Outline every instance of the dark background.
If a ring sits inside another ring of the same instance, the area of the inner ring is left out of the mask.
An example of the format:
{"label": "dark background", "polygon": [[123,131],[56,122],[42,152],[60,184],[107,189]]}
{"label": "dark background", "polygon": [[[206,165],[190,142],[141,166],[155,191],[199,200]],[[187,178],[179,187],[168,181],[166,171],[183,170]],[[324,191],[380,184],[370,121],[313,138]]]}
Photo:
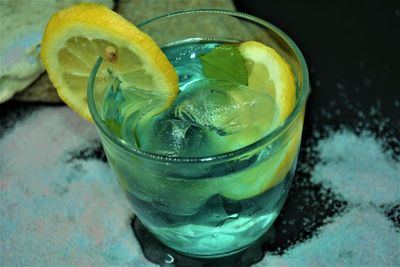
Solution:
{"label": "dark background", "polygon": [[357,109],[367,112],[372,104],[378,107],[384,116],[390,118],[399,129],[399,119],[400,103],[394,101],[400,101],[399,71],[400,57],[400,1],[316,1],[254,1],[236,0],[235,4],[238,10],[265,19],[278,27],[289,35],[301,49],[309,67],[312,92],[308,104],[306,124],[313,122],[313,117],[320,115],[322,108],[328,110],[330,103],[334,100],[338,108],[345,113],[333,119],[333,123],[352,123],[355,119],[349,109],[349,104],[357,105]]}

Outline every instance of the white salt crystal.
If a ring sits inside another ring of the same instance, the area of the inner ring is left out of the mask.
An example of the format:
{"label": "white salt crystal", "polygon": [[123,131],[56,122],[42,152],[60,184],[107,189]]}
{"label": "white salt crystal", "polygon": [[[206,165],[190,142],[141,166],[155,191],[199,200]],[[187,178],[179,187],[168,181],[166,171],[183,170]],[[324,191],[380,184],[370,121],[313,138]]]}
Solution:
{"label": "white salt crystal", "polygon": [[[147,266],[156,266],[145,259],[130,227],[132,211],[122,192],[117,185],[108,164],[96,159],[64,161],[70,157],[68,152],[87,147],[94,142],[98,144],[98,138],[94,127],[80,118],[68,108],[53,108],[41,108],[16,125],[14,129],[9,130],[0,141],[0,193],[1,199],[0,212],[1,216],[0,225],[0,260],[1,266]],[[73,168],[79,164],[80,168]]]}
{"label": "white salt crystal", "polygon": [[321,183],[326,187],[330,188],[345,200],[354,203],[372,203],[376,205],[390,204],[399,202],[400,198],[400,163],[391,158],[390,154],[384,151],[382,141],[377,140],[370,132],[364,132],[359,136],[348,130],[344,130],[336,133],[327,138],[320,141],[317,147],[322,163],[316,165],[313,171],[311,180],[316,183]]}
{"label": "white salt crystal", "polygon": [[282,256],[267,254],[261,262],[255,265],[256,267],[275,266],[400,266],[400,259],[399,255],[400,247],[400,234],[395,229],[390,221],[373,207],[369,206],[364,208],[358,207],[353,209],[341,216],[336,217],[332,222],[324,226],[319,230],[319,234],[307,241],[296,246],[289,250]]}

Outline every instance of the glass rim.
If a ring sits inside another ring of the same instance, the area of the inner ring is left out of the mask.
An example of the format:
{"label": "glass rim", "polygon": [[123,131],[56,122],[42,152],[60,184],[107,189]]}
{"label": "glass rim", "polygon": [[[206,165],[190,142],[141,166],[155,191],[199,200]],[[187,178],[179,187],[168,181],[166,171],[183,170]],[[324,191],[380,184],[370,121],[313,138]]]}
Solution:
{"label": "glass rim", "polygon": [[273,141],[285,131],[293,122],[305,104],[310,91],[309,76],[306,62],[300,50],[291,38],[276,26],[257,17],[241,12],[218,9],[194,9],[169,13],[147,20],[136,25],[139,29],[155,21],[162,19],[181,15],[201,13],[207,14],[208,13],[213,14],[228,15],[256,23],[264,27],[272,30],[285,41],[288,46],[295,52],[296,57],[299,62],[302,76],[301,94],[297,100],[295,106],[288,117],[278,126],[269,133],[256,141],[246,146],[229,152],[201,157],[173,157],[145,151],[138,148],[124,141],[120,138],[114,135],[102,120],[97,110],[94,99],[94,85],[95,79],[91,79],[95,69],[98,69],[102,61],[101,56],[96,62],[92,70],[87,87],[87,97],[89,110],[96,126],[107,138],[119,147],[128,152],[150,160],[169,163],[184,163],[207,162],[213,162],[231,159],[249,152]]}

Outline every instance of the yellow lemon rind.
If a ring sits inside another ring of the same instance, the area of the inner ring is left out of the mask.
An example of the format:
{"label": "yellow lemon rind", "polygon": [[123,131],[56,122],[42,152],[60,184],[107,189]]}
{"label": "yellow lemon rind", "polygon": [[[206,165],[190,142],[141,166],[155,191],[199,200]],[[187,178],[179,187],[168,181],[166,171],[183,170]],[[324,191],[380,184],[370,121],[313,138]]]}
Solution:
{"label": "yellow lemon rind", "polygon": [[[142,60],[147,72],[154,76],[154,80],[157,84],[156,88],[162,94],[168,95],[165,101],[165,107],[170,105],[178,93],[178,78],[173,67],[156,43],[146,34],[141,31],[128,21],[121,16],[104,6],[96,4],[83,3],[64,9],[53,15],[47,26],[43,37],[41,49],[41,57],[50,79],[56,88],[60,98],[74,110],[90,122],[92,119],[87,106],[86,99],[80,101],[74,100],[74,96],[70,91],[64,82],[62,76],[62,66],[58,63],[57,56],[58,52],[64,47],[69,39],[76,37],[103,39],[114,44],[119,47],[124,47],[130,49]],[[86,83],[84,87],[86,93]]]}

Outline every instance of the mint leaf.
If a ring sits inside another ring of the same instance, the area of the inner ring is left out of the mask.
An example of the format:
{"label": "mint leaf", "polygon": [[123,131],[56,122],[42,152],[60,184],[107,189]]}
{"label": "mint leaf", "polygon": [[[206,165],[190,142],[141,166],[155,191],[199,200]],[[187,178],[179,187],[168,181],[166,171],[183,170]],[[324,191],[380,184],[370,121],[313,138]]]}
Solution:
{"label": "mint leaf", "polygon": [[244,60],[236,46],[228,44],[224,44],[216,47],[210,53],[200,56],[201,61],[203,68],[203,72],[206,77],[210,79],[223,79],[231,81],[234,81],[243,85],[248,85],[248,76],[247,71]]}

